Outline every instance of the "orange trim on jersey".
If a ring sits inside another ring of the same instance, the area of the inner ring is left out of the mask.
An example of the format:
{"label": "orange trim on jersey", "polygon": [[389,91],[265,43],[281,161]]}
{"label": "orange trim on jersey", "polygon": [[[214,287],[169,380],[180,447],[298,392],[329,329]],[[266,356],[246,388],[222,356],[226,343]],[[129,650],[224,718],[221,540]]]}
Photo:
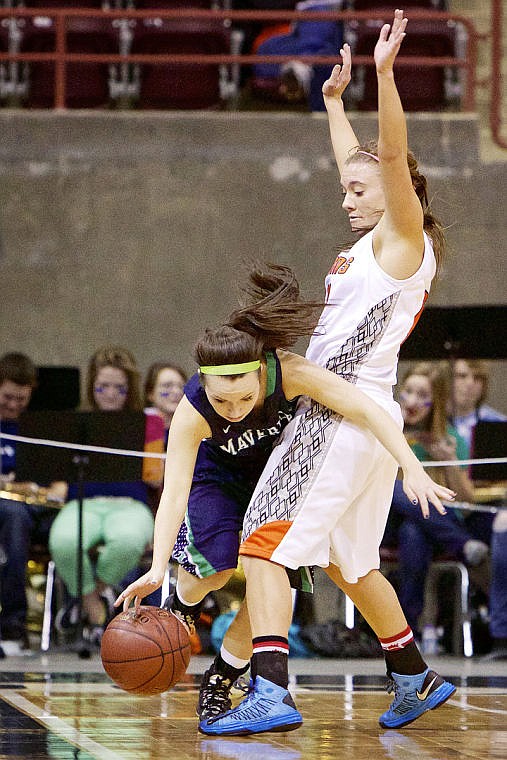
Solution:
{"label": "orange trim on jersey", "polygon": [[[163,418],[158,414],[145,414],[145,435],[144,452],[165,454],[165,430]],[[142,481],[150,483],[161,482],[164,475],[164,459],[150,458],[143,459],[142,468]]]}
{"label": "orange trim on jersey", "polygon": [[419,311],[415,316],[411,327],[409,331],[403,340],[401,346],[408,338],[416,326],[421,316],[425,306],[427,300],[429,296],[429,292],[425,291],[422,305]]}
{"label": "orange trim on jersey", "polygon": [[265,559],[270,559],[274,551],[276,550],[293,523],[288,521],[274,521],[261,526],[242,543],[239,550],[239,554],[257,557]]}

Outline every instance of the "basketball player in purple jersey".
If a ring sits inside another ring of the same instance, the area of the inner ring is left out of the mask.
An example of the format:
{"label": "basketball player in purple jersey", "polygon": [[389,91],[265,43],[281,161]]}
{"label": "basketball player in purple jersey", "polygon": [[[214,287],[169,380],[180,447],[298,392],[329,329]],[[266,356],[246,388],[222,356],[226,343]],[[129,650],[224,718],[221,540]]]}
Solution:
{"label": "basketball player in purple jersey", "polygon": [[[200,613],[202,600],[211,591],[221,588],[237,569],[239,540],[244,513],[264,466],[281,432],[294,416],[296,400],[306,395],[325,408],[326,415],[343,415],[357,426],[371,430],[405,471],[404,487],[410,499],[418,499],[426,510],[429,499],[442,511],[440,499],[452,498],[452,492],[438,486],[428,477],[408,446],[400,428],[382,408],[342,378],[287,350],[300,336],[311,333],[315,324],[315,306],[300,301],[298,284],[289,268],[273,266],[251,272],[251,305],[232,313],[226,325],[206,332],[193,350],[200,370],[185,386],[185,394],[174,414],[169,434],[163,491],[156,517],[152,568],[124,590],[115,603],[127,608],[133,599],[135,604],[161,585],[171,554],[180,564],[172,610],[191,628]],[[251,651],[251,634],[247,609],[242,606],[227,633],[221,651],[203,679],[198,708],[201,719],[214,716],[230,706],[230,689],[235,679],[248,668]],[[290,580],[296,585],[295,577],[310,581],[304,568],[296,568]]]}

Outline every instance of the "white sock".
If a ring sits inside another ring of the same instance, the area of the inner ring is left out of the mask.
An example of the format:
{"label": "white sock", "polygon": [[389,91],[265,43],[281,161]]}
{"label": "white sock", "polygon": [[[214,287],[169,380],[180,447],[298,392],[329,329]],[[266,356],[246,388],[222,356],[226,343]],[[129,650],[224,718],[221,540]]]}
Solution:
{"label": "white sock", "polygon": [[181,593],[179,585],[177,581],[176,588],[176,593],[178,597],[178,598],[182,604],[188,607],[195,607],[200,604],[202,600],[199,601],[195,603],[196,602],[190,602],[185,599]]}
{"label": "white sock", "polygon": [[232,654],[222,645],[220,651],[220,655],[224,662],[225,662],[232,667],[238,670],[244,669],[249,663],[249,660],[245,660],[237,657]]}

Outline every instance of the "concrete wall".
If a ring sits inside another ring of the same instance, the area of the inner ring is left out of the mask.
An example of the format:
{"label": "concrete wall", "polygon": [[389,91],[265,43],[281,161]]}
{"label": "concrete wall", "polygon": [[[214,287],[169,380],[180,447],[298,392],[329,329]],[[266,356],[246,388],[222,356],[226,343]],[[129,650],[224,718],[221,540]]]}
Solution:
{"label": "concrete wall", "polygon": [[[0,322],[0,350],[23,350],[39,364],[74,364],[84,369],[91,353],[104,342],[124,343],[134,352],[143,371],[154,360],[169,356],[192,371],[191,345],[203,327],[220,321],[235,306],[243,263],[257,257],[293,265],[308,295],[322,297],[322,280],[339,242],[349,238],[348,223],[340,207],[341,196],[324,115],[267,113],[68,113],[4,111],[0,112],[0,193],[2,318]],[[505,303],[505,268],[507,231],[504,192],[507,182],[507,163],[480,164],[478,153],[478,124],[471,115],[409,115],[410,141],[428,176],[436,210],[448,225],[452,253],[429,303],[457,305]],[[371,115],[357,115],[353,122],[360,137],[374,136],[377,124]],[[498,403],[507,409],[503,388],[494,390]]]}

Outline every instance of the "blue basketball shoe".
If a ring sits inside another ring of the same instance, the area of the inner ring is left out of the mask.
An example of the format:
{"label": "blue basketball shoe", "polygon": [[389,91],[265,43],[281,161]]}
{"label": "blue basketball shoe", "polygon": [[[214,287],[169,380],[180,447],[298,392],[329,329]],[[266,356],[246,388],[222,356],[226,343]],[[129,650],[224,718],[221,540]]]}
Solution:
{"label": "blue basketball shoe", "polygon": [[211,735],[238,735],[260,733],[270,731],[282,732],[298,728],[302,723],[302,716],[298,711],[290,694],[287,690],[257,675],[247,697],[234,709],[213,718],[202,720],[199,724],[199,731]]}
{"label": "blue basketball shoe", "polygon": [[446,681],[433,670],[428,669],[422,673],[414,675],[404,675],[392,673],[390,682],[388,686],[388,692],[395,691],[395,698],[387,711],[380,716],[379,721],[380,725],[385,728],[397,728],[408,724],[415,720],[426,711],[437,708],[455,693],[457,687]]}

